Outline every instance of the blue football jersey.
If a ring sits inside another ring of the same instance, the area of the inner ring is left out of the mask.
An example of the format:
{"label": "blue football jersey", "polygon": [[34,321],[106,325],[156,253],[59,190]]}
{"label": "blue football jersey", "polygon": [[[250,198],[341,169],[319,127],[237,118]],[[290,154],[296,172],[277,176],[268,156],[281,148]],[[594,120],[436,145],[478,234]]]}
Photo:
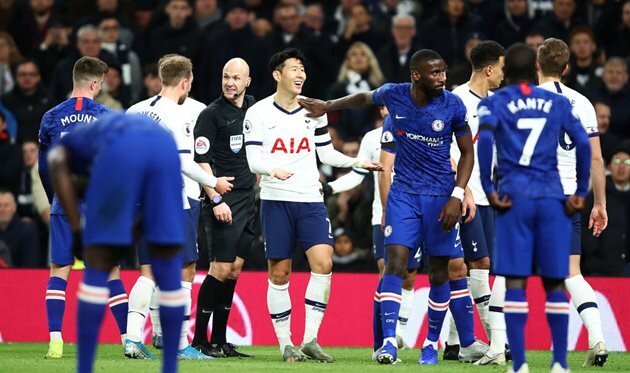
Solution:
{"label": "blue football jersey", "polygon": [[[497,162],[500,194],[506,194],[513,199],[524,198],[552,198],[565,199],[557,165],[557,150],[559,134],[564,130],[575,142],[588,143],[588,137],[579,120],[572,112],[571,103],[564,97],[528,84],[523,83],[506,87],[498,91],[492,96],[484,98],[478,105],[478,114],[480,118],[480,131],[493,130],[497,151]],[[482,161],[482,155],[491,144],[482,144],[480,140],[479,148],[481,173],[484,191],[489,194],[493,189],[490,179],[490,165]]]}
{"label": "blue football jersey", "polygon": [[[84,97],[78,97],[76,98],[71,98],[56,106],[44,114],[40,126],[39,132],[40,154],[44,155],[39,159],[45,159],[45,155],[50,147],[56,144],[63,136],[84,124],[91,124],[96,122],[98,117],[112,110],[91,99]],[[51,209],[51,214],[62,214],[64,213],[56,198],[53,198]],[[44,171],[48,169],[41,163],[40,167],[44,166]],[[43,179],[48,179],[47,175],[43,175]]]}
{"label": "blue football jersey", "polygon": [[381,137],[381,150],[385,151],[392,154],[396,154],[396,141],[393,134],[394,132],[392,119],[391,115],[387,115],[384,119],[383,124],[383,131]]}
{"label": "blue football jersey", "polygon": [[469,131],[466,116],[466,108],[459,97],[445,90],[441,95],[432,99],[427,105],[420,107],[416,105],[411,96],[411,82],[400,84],[386,84],[374,91],[372,99],[375,104],[386,106],[390,114],[391,130],[396,143],[396,158],[394,166],[396,173],[391,190],[414,194],[438,196],[450,196],[455,185],[455,179],[450,160],[450,147],[453,136],[465,136]]}

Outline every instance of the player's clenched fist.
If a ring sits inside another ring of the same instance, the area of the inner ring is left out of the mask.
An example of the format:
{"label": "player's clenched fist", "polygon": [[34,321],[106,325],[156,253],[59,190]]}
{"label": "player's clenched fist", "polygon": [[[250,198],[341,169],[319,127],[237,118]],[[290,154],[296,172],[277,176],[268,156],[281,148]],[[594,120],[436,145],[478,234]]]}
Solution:
{"label": "player's clenched fist", "polygon": [[217,182],[215,188],[214,186],[215,191],[219,193],[220,194],[224,194],[232,190],[233,185],[229,182],[234,180],[234,177],[219,177],[221,178],[217,178]]}
{"label": "player's clenched fist", "polygon": [[566,215],[570,217],[577,212],[583,209],[585,200],[584,197],[579,196],[575,195],[571,195],[565,202],[564,210],[565,210]]}
{"label": "player's clenched fist", "polygon": [[491,206],[492,206],[497,210],[501,212],[506,210],[512,207],[512,203],[508,196],[504,195],[501,197],[495,192],[492,193],[487,195],[488,200]]}

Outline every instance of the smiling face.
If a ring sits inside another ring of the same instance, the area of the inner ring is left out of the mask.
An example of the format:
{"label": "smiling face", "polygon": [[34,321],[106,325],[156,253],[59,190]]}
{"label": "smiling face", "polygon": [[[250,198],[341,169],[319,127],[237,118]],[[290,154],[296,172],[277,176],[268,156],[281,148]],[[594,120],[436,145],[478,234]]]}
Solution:
{"label": "smiling face", "polygon": [[416,69],[412,70],[412,80],[424,93],[428,97],[436,97],[442,94],[445,87],[447,66],[443,59],[432,59],[434,60],[429,60],[423,63]]}
{"label": "smiling face", "polygon": [[368,56],[364,49],[360,46],[355,46],[349,51],[347,57],[348,61],[348,65],[350,69],[360,74],[363,74],[369,72],[369,61]]}
{"label": "smiling face", "polygon": [[306,79],[306,75],[303,63],[299,60],[294,58],[285,59],[281,70],[277,70],[273,72],[273,76],[278,85],[278,89],[287,92],[297,95],[301,94],[304,83]]}

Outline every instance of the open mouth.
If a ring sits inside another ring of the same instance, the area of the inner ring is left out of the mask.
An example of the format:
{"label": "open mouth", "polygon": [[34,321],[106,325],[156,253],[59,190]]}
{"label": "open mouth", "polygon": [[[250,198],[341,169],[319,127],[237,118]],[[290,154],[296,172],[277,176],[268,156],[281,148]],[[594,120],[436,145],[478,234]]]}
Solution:
{"label": "open mouth", "polygon": [[304,81],[302,80],[295,80],[293,83],[296,88],[301,89],[304,83]]}

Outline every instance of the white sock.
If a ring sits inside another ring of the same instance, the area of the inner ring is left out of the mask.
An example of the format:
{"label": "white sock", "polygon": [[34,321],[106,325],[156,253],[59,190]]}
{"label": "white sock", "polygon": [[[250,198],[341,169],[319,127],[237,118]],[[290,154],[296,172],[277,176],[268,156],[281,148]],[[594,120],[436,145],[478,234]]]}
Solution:
{"label": "white sock", "polygon": [[454,318],[451,314],[450,317],[450,321],[449,332],[447,340],[448,345],[450,346],[455,345],[459,345],[459,337]]}
{"label": "white sock", "polygon": [[181,350],[185,348],[189,345],[188,335],[189,327],[189,321],[191,312],[192,296],[192,282],[182,281],[181,283],[183,292],[185,292],[185,309],[184,318],[183,322],[180,336],[179,349]]}
{"label": "white sock", "polygon": [[51,342],[55,342],[59,341],[63,342],[61,332],[57,331],[58,332],[50,332],[50,340]]}
{"label": "white sock", "polygon": [[426,347],[430,345],[437,351],[438,349],[437,341],[431,341],[427,339],[425,339],[424,343],[422,348]]}
{"label": "white sock", "polygon": [[159,312],[159,287],[156,287],[150,301],[149,309],[151,317],[152,327],[152,334],[155,335],[161,336],[162,332],[160,319]]}
{"label": "white sock", "polygon": [[329,299],[332,273],[326,274],[318,274],[311,272],[310,279],[305,294],[305,329],[303,341],[303,345],[317,338],[319,328],[323,319],[325,310]]}
{"label": "white sock", "polygon": [[491,291],[489,283],[489,269],[470,269],[469,288],[485,331],[488,338],[490,337],[489,312],[489,302]]}
{"label": "white sock", "polygon": [[409,290],[402,288],[402,296],[397,325],[396,328],[396,336],[402,338],[404,337],[404,331],[411,313],[411,309],[413,304],[414,290]]}
{"label": "white sock", "polygon": [[505,277],[500,276],[496,276],[493,286],[489,303],[489,316],[490,338],[490,354],[494,355],[505,352],[505,345],[507,340],[506,331],[506,326],[503,311],[506,290]]}
{"label": "white sock", "polygon": [[268,279],[267,302],[268,308],[279,343],[281,352],[283,354],[285,346],[289,345],[293,346],[291,339],[290,323],[291,321],[291,300],[289,294],[289,283],[282,285],[275,285]]}
{"label": "white sock", "polygon": [[128,305],[129,307],[127,324],[127,338],[132,341],[137,342],[142,342],[144,324],[145,326],[150,301],[156,285],[154,281],[144,276],[140,276],[131,290],[129,294]]}
{"label": "white sock", "polygon": [[597,304],[596,296],[594,290],[581,274],[565,280],[565,285],[571,297],[572,302],[576,308],[588,332],[588,338],[589,348],[593,348],[598,342],[604,342],[604,338],[602,329],[600,313]]}

